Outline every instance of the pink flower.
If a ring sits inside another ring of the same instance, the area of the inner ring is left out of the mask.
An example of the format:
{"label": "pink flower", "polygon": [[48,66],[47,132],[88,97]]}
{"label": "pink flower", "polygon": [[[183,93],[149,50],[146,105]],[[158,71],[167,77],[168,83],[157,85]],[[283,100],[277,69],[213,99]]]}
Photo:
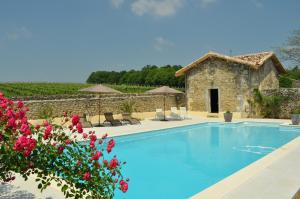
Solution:
{"label": "pink flower", "polygon": [[102,152],[98,151],[93,155],[94,156],[90,159],[93,160],[98,161],[101,156],[103,155]]}
{"label": "pink flower", "polygon": [[97,140],[97,136],[93,134],[92,133],[89,137],[91,141],[95,142]]}
{"label": "pink flower", "polygon": [[48,126],[49,124],[50,123],[46,120],[45,122],[44,120],[44,126]]}
{"label": "pink flower", "polygon": [[16,151],[23,151],[24,156],[27,157],[28,157],[35,148],[36,146],[36,140],[31,138],[27,138],[27,137],[23,135],[24,136],[19,137],[15,143],[13,149]]}
{"label": "pink flower", "polygon": [[14,112],[11,108],[7,110],[6,115],[6,116],[10,118],[15,116],[15,113]]}
{"label": "pink flower", "polygon": [[64,151],[64,147],[63,146],[59,146],[58,149],[58,153],[60,154]]}
{"label": "pink flower", "polygon": [[109,165],[110,169],[115,169],[118,165],[118,160],[115,158],[114,158],[110,161]]}
{"label": "pink flower", "polygon": [[14,118],[10,118],[8,121],[7,127],[10,128],[15,128],[16,126],[16,120]]}
{"label": "pink flower", "polygon": [[115,145],[115,142],[112,138],[108,143],[107,148],[108,149],[106,149],[108,153],[110,153]]}
{"label": "pink flower", "polygon": [[90,172],[86,172],[85,174],[84,172],[83,178],[84,180],[89,181],[91,179],[91,175]]}
{"label": "pink flower", "polygon": [[31,153],[31,151],[29,150],[25,150],[23,153],[24,157],[28,157]]}
{"label": "pink flower", "polygon": [[109,154],[112,150],[113,149],[109,146],[107,146],[107,149],[106,149]]}
{"label": "pink flower", "polygon": [[23,133],[25,133],[29,128],[30,127],[26,124],[22,124],[21,127],[20,131]]}
{"label": "pink flower", "polygon": [[50,137],[51,137],[52,126],[51,125],[47,125],[49,126],[46,126],[43,136],[43,139],[46,140]]}
{"label": "pink flower", "polygon": [[26,113],[23,111],[19,111],[18,114],[20,119],[23,119],[24,118]]}
{"label": "pink flower", "polygon": [[103,135],[102,138],[102,139],[106,139],[108,135],[107,133]]}
{"label": "pink flower", "polygon": [[72,123],[74,126],[77,125],[80,120],[80,117],[78,115],[74,115],[72,118]]}
{"label": "pink flower", "polygon": [[84,136],[82,137],[86,139],[88,136],[88,134],[86,133],[81,134]]}
{"label": "pink flower", "polygon": [[107,160],[103,160],[103,164],[106,165],[108,165],[108,161]]}
{"label": "pink flower", "polygon": [[68,140],[65,140],[65,144],[67,145],[71,144],[71,140],[70,139],[66,139]]}
{"label": "pink flower", "polygon": [[95,146],[95,141],[90,141],[90,148],[94,148]]}
{"label": "pink flower", "polygon": [[82,133],[83,131],[83,129],[81,123],[77,123],[76,128],[78,132],[78,133]]}
{"label": "pink flower", "polygon": [[22,101],[18,101],[17,103],[17,107],[20,109],[24,107],[24,103]]}
{"label": "pink flower", "polygon": [[113,148],[115,146],[115,142],[112,138],[108,143],[109,146]]}
{"label": "pink flower", "polygon": [[36,131],[37,130],[39,130],[41,126],[38,124],[35,126]]}
{"label": "pink flower", "polygon": [[128,186],[127,182],[126,182],[123,180],[121,180],[120,183],[120,190],[124,193],[128,190]]}

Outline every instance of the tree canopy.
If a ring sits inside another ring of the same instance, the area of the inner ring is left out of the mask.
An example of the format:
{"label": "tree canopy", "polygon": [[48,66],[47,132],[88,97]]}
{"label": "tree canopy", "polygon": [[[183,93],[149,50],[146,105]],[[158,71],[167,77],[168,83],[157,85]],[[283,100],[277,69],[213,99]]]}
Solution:
{"label": "tree canopy", "polygon": [[117,71],[100,71],[92,72],[88,78],[86,83],[95,83],[118,84],[139,85],[154,86],[167,85],[173,87],[184,87],[184,77],[175,77],[175,72],[183,67],[179,65],[168,65],[160,67],[153,65],[148,65],[139,70],[134,70],[115,72]]}
{"label": "tree canopy", "polygon": [[291,62],[294,66],[300,66],[300,29],[297,29],[292,32],[292,33],[288,38],[286,42],[283,47],[278,48],[279,54],[283,60]]}

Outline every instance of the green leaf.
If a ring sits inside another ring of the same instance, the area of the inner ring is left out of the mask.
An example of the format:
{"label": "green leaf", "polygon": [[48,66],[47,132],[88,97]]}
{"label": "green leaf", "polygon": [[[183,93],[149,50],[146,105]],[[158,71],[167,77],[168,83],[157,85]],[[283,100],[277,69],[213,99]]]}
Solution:
{"label": "green leaf", "polygon": [[62,185],[64,186],[60,189],[64,192],[68,189],[68,186],[66,185]]}

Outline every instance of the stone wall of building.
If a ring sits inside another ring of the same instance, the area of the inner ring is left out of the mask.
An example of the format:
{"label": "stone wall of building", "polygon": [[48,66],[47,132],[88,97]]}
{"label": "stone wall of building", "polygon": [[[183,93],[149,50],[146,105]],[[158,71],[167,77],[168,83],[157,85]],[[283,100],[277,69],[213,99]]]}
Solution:
{"label": "stone wall of building", "polygon": [[201,64],[201,66],[195,68],[186,73],[186,80],[187,102],[189,110],[194,111],[205,111],[210,112],[210,96],[209,89],[218,89],[219,93],[219,112],[230,110],[228,111],[237,112],[242,111],[243,104],[243,99],[249,89],[247,81],[248,81],[249,71],[246,67],[240,64],[228,62],[223,60],[209,60]]}
{"label": "stone wall of building", "polygon": [[290,118],[290,115],[292,111],[296,110],[300,111],[300,88],[279,88],[281,89],[271,90],[265,90],[261,93],[264,95],[269,96],[280,96],[284,98],[284,100],[281,106],[280,118],[285,119]]}
{"label": "stone wall of building", "polygon": [[[55,99],[51,95],[50,99],[26,99],[25,104],[30,108],[29,117],[31,119],[39,119],[43,109],[51,109],[54,117],[61,117],[65,111],[74,114],[80,114],[78,115],[88,114],[92,116],[94,115],[98,115],[99,105],[99,98],[95,97],[88,96],[79,98]],[[157,108],[163,108],[163,101],[164,97],[163,95],[143,94],[122,94],[120,95],[111,95],[101,96],[100,101],[100,105],[101,115],[105,112],[112,112],[115,114],[121,113],[120,106],[125,102],[129,100],[133,101],[135,105],[136,112],[153,112]],[[165,97],[166,101],[166,109],[168,110],[172,107],[184,106],[184,97],[183,93],[178,95],[168,95]]]}
{"label": "stone wall of building", "polygon": [[206,61],[195,67],[186,73],[186,88],[187,98],[186,98],[188,109],[192,111],[203,111],[210,112],[210,96],[209,89],[218,89],[219,95],[219,111],[224,112],[228,110],[232,112],[241,112],[245,118],[249,110],[249,106],[248,101],[251,97],[251,93],[254,88],[259,88],[260,90],[271,89],[279,89],[278,73],[274,66],[273,62],[271,60],[267,61],[260,69],[256,70],[252,69],[248,66],[241,64],[220,59],[215,58]]}

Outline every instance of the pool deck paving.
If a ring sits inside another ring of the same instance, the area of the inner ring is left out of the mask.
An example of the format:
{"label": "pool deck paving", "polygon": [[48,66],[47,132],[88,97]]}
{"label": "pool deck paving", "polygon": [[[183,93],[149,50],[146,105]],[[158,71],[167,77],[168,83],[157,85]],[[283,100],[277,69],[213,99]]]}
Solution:
{"label": "pool deck paving", "polygon": [[[191,197],[191,199],[251,199],[276,199],[291,198],[297,191],[300,187],[300,137],[299,137],[290,142],[264,157],[226,178],[220,181],[214,185]],[[107,132],[109,136],[120,136],[162,129],[202,123],[207,122],[223,122],[223,118],[202,118],[193,116],[192,118],[180,121],[155,121],[148,119],[142,121],[140,125],[129,125],[113,127],[96,127],[84,130],[95,130],[97,135],[100,136]],[[42,193],[37,189],[37,184],[32,176],[25,182],[18,174],[16,180],[12,183],[0,185],[0,199],[12,198],[16,199],[27,198],[37,198],[60,199],[64,198],[58,187],[52,185]],[[277,123],[288,124],[290,120],[266,119],[252,119],[247,118],[243,119],[237,119],[232,122],[242,122],[246,121],[257,122],[273,122]]]}

